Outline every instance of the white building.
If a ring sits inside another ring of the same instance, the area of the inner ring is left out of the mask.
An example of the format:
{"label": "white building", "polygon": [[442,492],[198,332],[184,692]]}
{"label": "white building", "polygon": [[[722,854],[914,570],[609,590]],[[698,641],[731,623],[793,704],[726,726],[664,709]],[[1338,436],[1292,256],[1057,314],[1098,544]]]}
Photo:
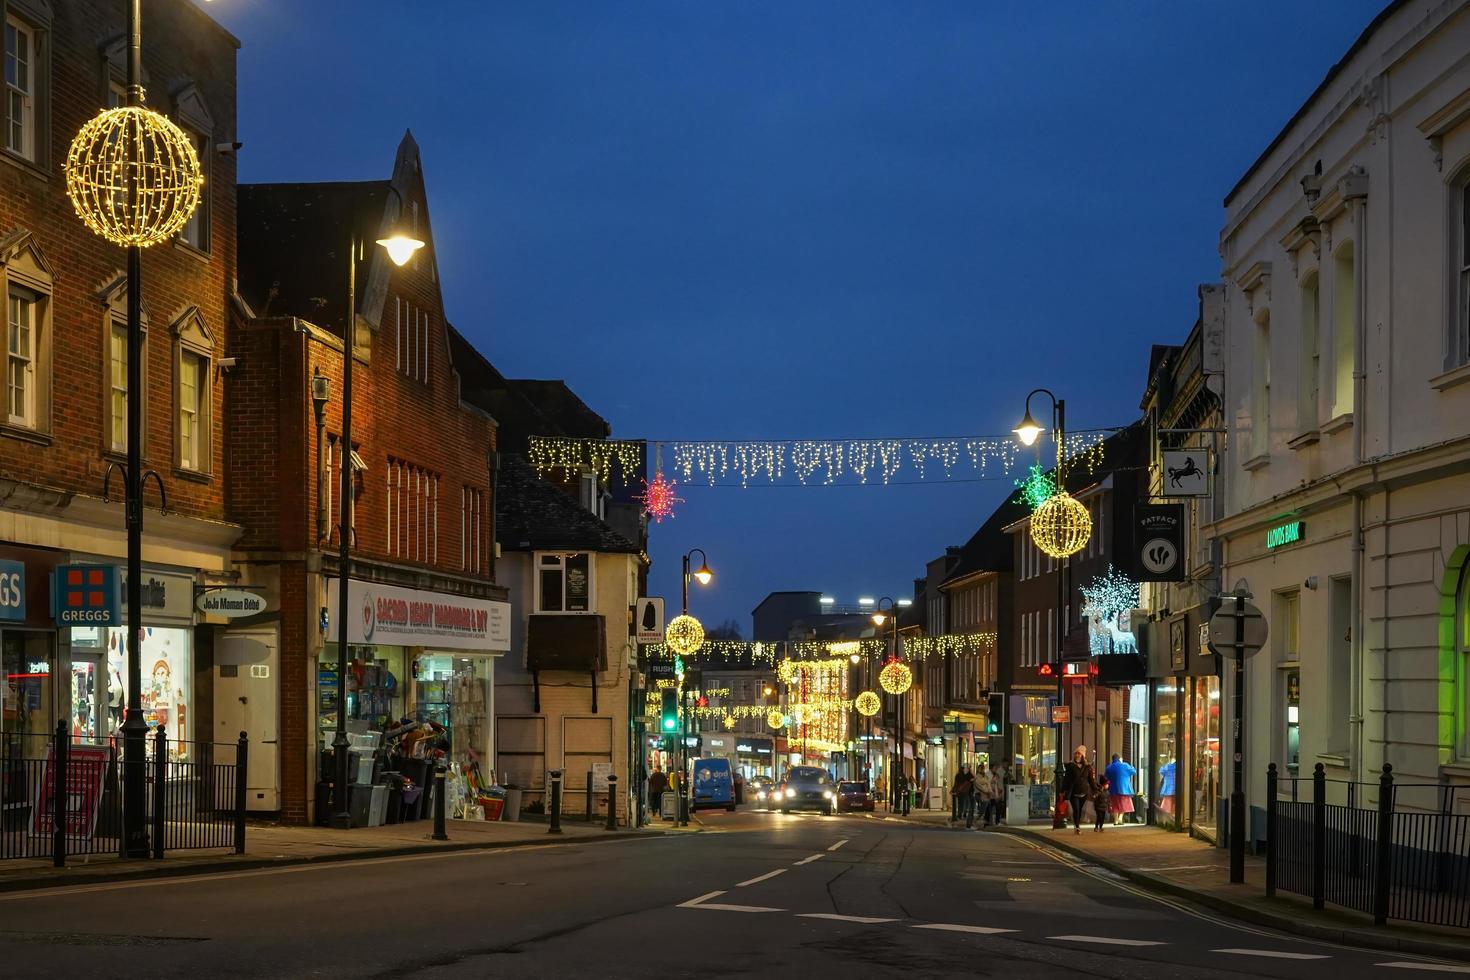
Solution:
{"label": "white building", "polygon": [[1463,0],[1395,0],[1373,21],[1227,197],[1220,247],[1227,286],[1223,344],[1228,440],[1224,517],[1210,528],[1222,540],[1225,588],[1245,577],[1270,623],[1270,642],[1247,666],[1247,798],[1256,811],[1264,804],[1267,763],[1306,779],[1320,761],[1331,779],[1374,780],[1385,761],[1407,782],[1470,781],[1467,560],[1470,550],[1470,62],[1470,4]]}

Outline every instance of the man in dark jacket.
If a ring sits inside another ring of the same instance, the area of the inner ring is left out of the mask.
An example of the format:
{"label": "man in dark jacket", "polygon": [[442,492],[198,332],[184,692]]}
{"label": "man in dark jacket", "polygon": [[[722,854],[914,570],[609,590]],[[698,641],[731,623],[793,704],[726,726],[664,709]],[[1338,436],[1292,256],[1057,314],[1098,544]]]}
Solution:
{"label": "man in dark jacket", "polygon": [[667,777],[659,768],[656,767],[648,779],[648,797],[651,814],[657,815],[661,813],[661,799],[664,792],[668,789],[669,785]]}

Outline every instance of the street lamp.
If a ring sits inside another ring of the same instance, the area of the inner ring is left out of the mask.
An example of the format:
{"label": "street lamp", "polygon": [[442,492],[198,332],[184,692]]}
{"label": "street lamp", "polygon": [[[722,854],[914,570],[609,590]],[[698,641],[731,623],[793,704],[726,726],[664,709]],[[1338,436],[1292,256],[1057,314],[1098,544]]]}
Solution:
{"label": "street lamp", "polygon": [[[895,763],[890,768],[890,801],[898,801],[899,812],[908,814],[908,794],[906,788],[907,779],[903,767],[904,720],[903,711],[905,694],[895,694]],[[897,604],[891,597],[883,596],[874,603],[875,609],[870,618],[881,629],[885,623],[889,625],[890,646],[889,653],[890,659],[897,659],[897,635],[898,619]]]}
{"label": "street lamp", "polygon": [[701,557],[701,563],[699,568],[692,572],[692,576],[701,586],[707,586],[714,578],[712,570],[708,567],[707,556],[701,548],[694,548],[682,556],[682,610],[683,614],[688,614],[688,601],[689,581],[691,577],[691,560],[694,553],[698,552]]}
{"label": "street lamp", "polygon": [[[689,583],[691,576],[701,585],[707,585],[713,580],[713,573],[708,564],[706,552],[699,548],[694,548],[682,556],[682,614],[688,616]],[[679,805],[679,825],[688,826],[688,740],[689,714],[687,704],[687,691],[681,688],[681,711],[684,721],[682,728],[680,750],[681,763]],[[691,573],[691,559],[695,552],[700,553],[701,559],[699,567]]]}
{"label": "street lamp", "polygon": [[[335,778],[333,825],[340,830],[352,827],[348,795],[347,682],[351,523],[354,469],[352,463],[352,380],[356,327],[356,265],[362,256],[362,241],[355,234],[349,242],[347,303],[343,334],[341,465],[339,537],[339,570],[337,624],[337,723],[333,742]],[[405,205],[402,194],[390,183],[388,189],[398,201],[399,217],[384,238],[376,240],[396,266],[402,267],[425,243],[402,229],[401,220]]]}

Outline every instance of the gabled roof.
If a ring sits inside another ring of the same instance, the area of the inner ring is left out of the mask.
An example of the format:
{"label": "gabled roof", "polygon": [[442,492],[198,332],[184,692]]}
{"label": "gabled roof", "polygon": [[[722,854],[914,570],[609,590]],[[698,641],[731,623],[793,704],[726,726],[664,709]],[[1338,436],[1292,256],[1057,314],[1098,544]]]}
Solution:
{"label": "gabled roof", "polygon": [[541,477],[523,456],[517,453],[502,453],[495,498],[497,527],[496,535],[503,548],[510,551],[556,550],[640,554],[639,547],[580,505],[578,501]]}
{"label": "gabled roof", "polygon": [[579,438],[605,439],[611,435],[611,425],[589,407],[561,380],[513,379],[509,383],[522,397],[535,404],[541,414],[552,421],[562,435]]}
{"label": "gabled roof", "polygon": [[953,582],[982,571],[1008,571],[1013,567],[1014,557],[1011,542],[1003,529],[1025,515],[1027,506],[1018,500],[1017,492],[1011,492],[960,550],[960,560],[939,585],[940,589]]}

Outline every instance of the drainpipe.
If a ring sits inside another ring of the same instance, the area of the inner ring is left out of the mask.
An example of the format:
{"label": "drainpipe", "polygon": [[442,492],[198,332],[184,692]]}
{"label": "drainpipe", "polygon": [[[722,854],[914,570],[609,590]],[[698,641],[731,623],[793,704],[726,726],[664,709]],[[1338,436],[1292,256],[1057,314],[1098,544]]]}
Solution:
{"label": "drainpipe", "polygon": [[[1352,632],[1349,649],[1351,670],[1350,723],[1354,728],[1350,742],[1353,754],[1352,768],[1354,781],[1361,782],[1365,779],[1363,724],[1365,693],[1366,648],[1364,642],[1364,616],[1362,596],[1365,587],[1364,496],[1360,491],[1353,494],[1352,553],[1352,589],[1350,597],[1350,628]],[[1366,203],[1366,177],[1363,178],[1362,195],[1353,200],[1356,222],[1357,246],[1354,253],[1355,277],[1356,369],[1354,373],[1354,425],[1355,463],[1362,466],[1366,457],[1366,427],[1368,416],[1366,401],[1367,325],[1368,219]],[[1385,757],[1387,750],[1387,700],[1388,672],[1383,670],[1384,705],[1383,716],[1383,744]]]}
{"label": "drainpipe", "polygon": [[489,564],[491,581],[495,581],[496,561],[498,554],[496,515],[498,498],[498,475],[500,467],[500,455],[498,451],[492,450],[488,455],[487,459],[490,487],[490,498],[488,502],[486,518],[489,523]]}

